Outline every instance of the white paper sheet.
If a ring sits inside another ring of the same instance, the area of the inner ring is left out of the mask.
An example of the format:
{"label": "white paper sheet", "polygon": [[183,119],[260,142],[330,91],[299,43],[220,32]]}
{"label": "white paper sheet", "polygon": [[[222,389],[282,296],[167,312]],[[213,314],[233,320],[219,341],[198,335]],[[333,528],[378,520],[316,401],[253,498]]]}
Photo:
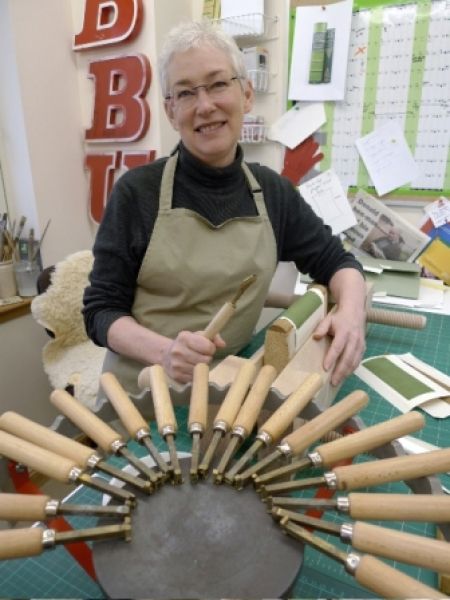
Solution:
{"label": "white paper sheet", "polygon": [[347,229],[357,224],[357,222],[341,183],[334,171],[330,169],[299,186],[300,193],[316,214],[324,220],[324,222],[332,228],[333,234],[338,234]]}
{"label": "white paper sheet", "polygon": [[[352,0],[343,1],[325,5],[307,6],[301,6],[296,9],[296,16],[288,95],[288,99],[305,101],[340,100],[344,99],[352,14]],[[309,84],[309,73],[314,27],[317,22],[326,22],[329,29],[335,28],[331,77],[331,81],[327,83]]]}
{"label": "white paper sheet", "polygon": [[324,105],[322,102],[314,102],[310,103],[298,103],[285,113],[276,121],[270,126],[267,136],[270,140],[277,141],[291,149],[294,148],[320,128],[326,121]]}
{"label": "white paper sheet", "polygon": [[397,122],[391,121],[376,129],[367,135],[357,140],[356,145],[379,196],[383,195],[415,179],[419,174],[419,170],[409,149],[402,130]]}

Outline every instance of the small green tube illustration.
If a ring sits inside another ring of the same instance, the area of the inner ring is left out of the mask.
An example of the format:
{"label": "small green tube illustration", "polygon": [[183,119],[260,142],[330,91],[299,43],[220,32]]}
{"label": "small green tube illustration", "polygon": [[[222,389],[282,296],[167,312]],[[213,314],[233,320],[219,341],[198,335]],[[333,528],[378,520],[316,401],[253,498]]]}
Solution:
{"label": "small green tube illustration", "polygon": [[335,35],[335,28],[331,28],[326,30],[325,51],[325,56],[323,72],[323,83],[331,83],[332,66]]}
{"label": "small green tube illustration", "polygon": [[309,83],[314,84],[323,83],[323,76],[325,57],[325,48],[327,27],[327,23],[323,22],[316,22],[314,26],[309,74]]}

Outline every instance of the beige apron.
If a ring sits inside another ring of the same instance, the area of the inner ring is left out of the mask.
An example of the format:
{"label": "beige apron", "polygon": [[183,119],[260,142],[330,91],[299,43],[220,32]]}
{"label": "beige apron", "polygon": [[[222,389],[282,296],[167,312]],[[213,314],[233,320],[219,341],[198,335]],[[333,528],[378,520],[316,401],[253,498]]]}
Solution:
{"label": "beige apron", "polygon": [[[152,235],[139,272],[132,314],[138,323],[167,337],[174,338],[182,330],[198,331],[205,329],[211,319],[224,303],[232,298],[243,279],[254,272],[258,279],[248,288],[239,301],[236,313],[220,333],[228,346],[216,352],[215,362],[229,354],[235,354],[249,342],[262,309],[277,262],[277,250],[273,230],[267,214],[262,191],[246,164],[242,163],[256,205],[258,216],[234,218],[217,227],[193,211],[181,208],[172,209],[173,184],[177,160],[176,154],[168,159],[163,172],[159,203],[159,210]],[[113,371],[130,394],[138,394],[137,379],[139,373],[145,365],[108,351],[103,368],[104,371]]]}

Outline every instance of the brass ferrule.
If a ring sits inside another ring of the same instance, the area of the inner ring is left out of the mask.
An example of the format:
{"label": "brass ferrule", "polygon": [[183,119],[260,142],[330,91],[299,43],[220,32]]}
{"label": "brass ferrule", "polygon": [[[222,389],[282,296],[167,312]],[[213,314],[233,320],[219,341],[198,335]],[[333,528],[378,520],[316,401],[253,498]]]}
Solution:
{"label": "brass ferrule", "polygon": [[311,462],[313,467],[321,467],[322,465],[322,460],[321,455],[317,452],[313,452],[308,454],[308,458],[309,458]]}
{"label": "brass ferrule", "polygon": [[241,426],[235,426],[232,431],[232,435],[241,438],[242,440],[247,436],[247,432],[245,428]]}
{"label": "brass ferrule", "polygon": [[345,564],[345,569],[349,574],[354,575],[359,565],[360,561],[360,556],[357,554],[353,553],[349,553],[347,556]]}
{"label": "brass ferrule", "polygon": [[261,431],[256,435],[256,439],[257,439],[263,442],[265,446],[269,446],[272,442],[272,436],[266,432],[265,431]]}
{"label": "brass ferrule", "polygon": [[141,442],[141,440],[147,437],[150,437],[150,434],[148,430],[144,428],[142,428],[138,430],[135,435],[135,438],[137,442]]}
{"label": "brass ferrule", "polygon": [[276,449],[281,453],[287,458],[289,458],[291,455],[292,457],[292,450],[290,446],[285,442],[277,446]]}
{"label": "brass ferrule", "polygon": [[213,427],[214,431],[218,431],[216,430],[222,431],[225,435],[229,430],[229,425],[223,420],[219,420],[214,422],[214,426]]}
{"label": "brass ferrule", "polygon": [[52,499],[46,503],[45,508],[45,512],[46,516],[54,516],[57,514],[59,507],[60,503],[58,500]]}
{"label": "brass ferrule", "polygon": [[55,530],[51,529],[46,529],[43,531],[42,538],[42,545],[44,549],[46,549],[54,547],[56,542],[56,534]]}
{"label": "brass ferrule", "polygon": [[350,523],[345,523],[341,525],[340,536],[342,541],[349,543],[351,543],[353,535],[353,525]]}
{"label": "brass ferrule", "polygon": [[116,440],[112,442],[111,447],[111,451],[115,454],[117,454],[120,450],[122,448],[126,445],[122,440]]}
{"label": "brass ferrule", "polygon": [[175,435],[175,427],[171,425],[167,425],[163,427],[161,431],[162,436],[164,437],[168,435]]}
{"label": "brass ferrule", "polygon": [[197,433],[201,435],[203,435],[204,431],[204,428],[202,424],[198,422],[194,422],[190,424],[189,429],[189,433],[192,434]]}
{"label": "brass ferrule", "polygon": [[89,469],[94,469],[101,460],[101,458],[98,454],[94,453],[89,457],[87,464],[87,467],[91,468]]}
{"label": "brass ferrule", "polygon": [[337,478],[334,472],[330,471],[332,472],[325,472],[323,476],[327,485],[330,489],[337,489]]}
{"label": "brass ferrule", "polygon": [[350,502],[348,497],[346,496],[339,496],[336,500],[337,504],[336,505],[338,511],[348,513],[350,512]]}
{"label": "brass ferrule", "polygon": [[68,479],[72,482],[76,482],[82,473],[82,469],[81,469],[77,467],[73,467],[70,471],[68,477]]}

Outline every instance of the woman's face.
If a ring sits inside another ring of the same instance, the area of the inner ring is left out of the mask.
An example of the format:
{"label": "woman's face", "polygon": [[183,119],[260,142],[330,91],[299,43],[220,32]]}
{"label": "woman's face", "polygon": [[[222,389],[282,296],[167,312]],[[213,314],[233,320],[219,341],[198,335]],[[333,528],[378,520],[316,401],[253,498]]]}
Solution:
{"label": "woman's face", "polygon": [[[170,98],[165,101],[165,109],[172,126],[179,132],[182,142],[191,153],[203,162],[211,166],[222,167],[229,165],[235,157],[237,143],[240,138],[244,114],[251,110],[253,103],[253,89],[248,81],[237,79],[229,58],[224,52],[210,45],[206,45],[198,48],[193,48],[173,56],[168,69],[168,82]],[[198,88],[192,96],[191,90],[197,86],[207,86],[213,83],[218,84],[209,89],[220,88],[220,82],[225,83],[219,94],[209,92],[203,87]],[[186,95],[189,99],[186,103]]]}

